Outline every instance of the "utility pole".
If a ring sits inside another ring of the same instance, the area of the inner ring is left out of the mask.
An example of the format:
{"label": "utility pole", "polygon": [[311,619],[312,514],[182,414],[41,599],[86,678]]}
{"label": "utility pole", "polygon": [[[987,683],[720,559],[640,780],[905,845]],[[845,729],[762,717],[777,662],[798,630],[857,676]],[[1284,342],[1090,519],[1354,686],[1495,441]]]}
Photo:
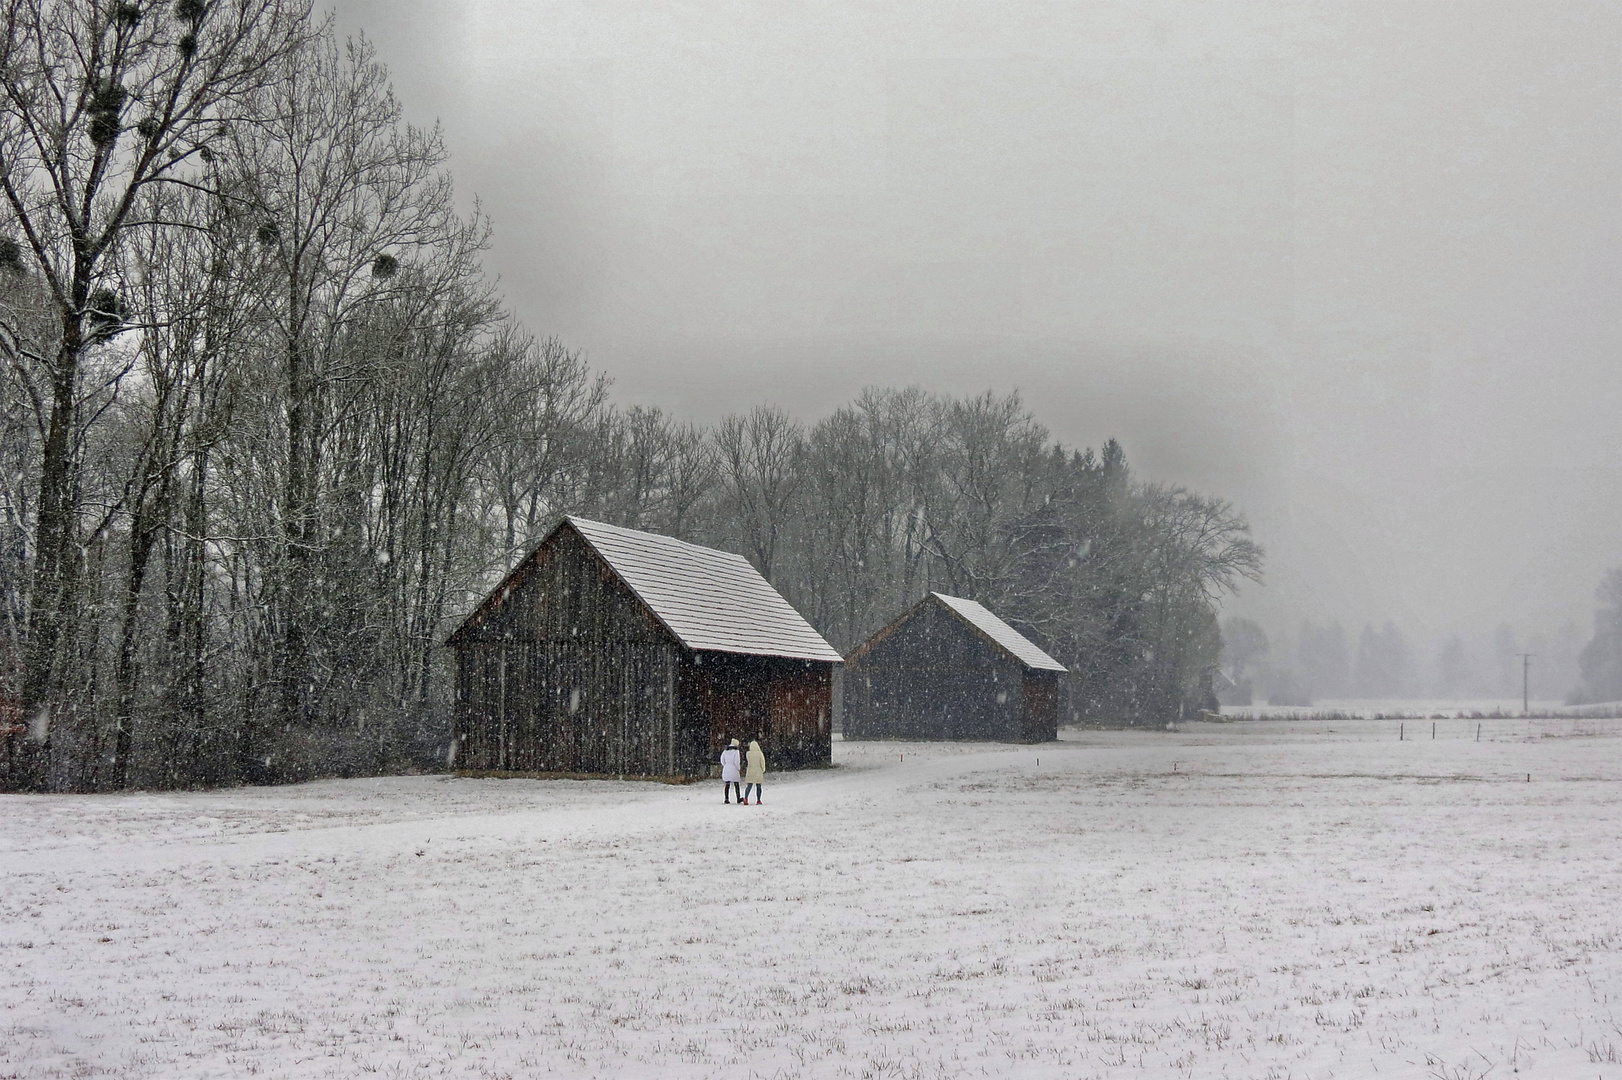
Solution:
{"label": "utility pole", "polygon": [[1518,654],[1523,660],[1523,718],[1529,716],[1529,674],[1530,660],[1536,654],[1526,653]]}

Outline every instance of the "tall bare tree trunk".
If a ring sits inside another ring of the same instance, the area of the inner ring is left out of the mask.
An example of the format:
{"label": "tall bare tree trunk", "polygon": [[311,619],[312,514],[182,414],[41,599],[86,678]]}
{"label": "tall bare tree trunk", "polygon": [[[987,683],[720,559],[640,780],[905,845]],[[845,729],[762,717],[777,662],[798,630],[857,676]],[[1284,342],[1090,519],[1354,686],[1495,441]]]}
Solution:
{"label": "tall bare tree trunk", "polygon": [[[51,726],[64,706],[60,654],[70,634],[78,561],[78,486],[73,467],[73,430],[75,426],[82,341],[77,308],[62,318],[62,339],[52,367],[50,415],[42,455],[35,542],[35,562],[32,582],[22,690],[22,709],[26,730],[8,733],[8,787],[23,790],[43,790],[48,780]],[[81,307],[88,295],[88,279],[76,276],[73,295]]]}
{"label": "tall bare tree trunk", "polygon": [[[209,453],[206,448],[195,453],[187,502],[184,571],[181,581],[184,620],[183,671],[178,717],[183,729],[194,734],[203,731],[205,722],[207,665],[207,630],[205,605],[205,576],[207,521],[206,485]],[[223,746],[213,748],[216,753],[223,753]],[[218,769],[212,769],[211,773],[218,777]]]}
{"label": "tall bare tree trunk", "polygon": [[298,340],[297,299],[295,295],[286,352],[287,431],[287,469],[282,508],[282,562],[278,587],[282,622],[276,671],[278,720],[287,727],[304,727],[306,719],[303,703],[308,675],[307,652],[303,622],[306,612],[308,557],[308,519],[309,509],[306,444],[307,400],[301,350]]}
{"label": "tall bare tree trunk", "polygon": [[110,782],[116,789],[124,789],[128,782],[128,769],[133,743],[135,721],[134,716],[140,630],[140,599],[150,559],[158,534],[157,529],[143,523],[132,528],[129,563],[121,613],[120,645],[115,672],[116,699],[113,753]]}

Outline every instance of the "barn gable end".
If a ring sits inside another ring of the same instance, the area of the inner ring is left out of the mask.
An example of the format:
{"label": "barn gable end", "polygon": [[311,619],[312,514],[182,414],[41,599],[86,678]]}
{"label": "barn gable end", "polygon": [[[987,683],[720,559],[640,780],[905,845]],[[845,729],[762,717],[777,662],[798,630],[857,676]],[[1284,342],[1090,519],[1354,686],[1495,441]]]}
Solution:
{"label": "barn gable end", "polygon": [[844,733],[847,738],[973,739],[1027,742],[1049,741],[1057,737],[1058,680],[1065,668],[977,603],[933,593],[851,653],[844,674]]}
{"label": "barn gable end", "polygon": [[450,640],[457,653],[457,765],[463,769],[506,772],[654,775],[678,775],[698,750],[675,724],[675,686],[681,664],[680,647],[575,530],[561,526],[510,575]]}

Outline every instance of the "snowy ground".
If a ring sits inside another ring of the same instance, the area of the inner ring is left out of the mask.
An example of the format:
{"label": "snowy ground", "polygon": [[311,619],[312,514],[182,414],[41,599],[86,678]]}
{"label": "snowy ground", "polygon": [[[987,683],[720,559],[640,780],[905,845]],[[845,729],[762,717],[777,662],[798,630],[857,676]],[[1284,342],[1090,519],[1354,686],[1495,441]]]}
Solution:
{"label": "snowy ground", "polygon": [[[1407,698],[1385,699],[1318,699],[1308,706],[1271,705],[1261,702],[1246,706],[1222,706],[1221,715],[1229,717],[1255,719],[1277,719],[1282,718],[1315,719],[1321,716],[1336,714],[1357,717],[1391,716],[1460,718],[1478,714],[1501,716],[1520,716],[1523,712],[1522,698],[1424,699]],[[1559,717],[1574,709],[1557,700],[1532,700],[1529,704],[1532,715],[1542,717]]]}
{"label": "snowy ground", "polygon": [[1521,721],[1446,722],[1397,742],[1397,722],[1265,722],[1195,726],[1177,733],[1080,732],[1044,747],[836,744],[837,769],[773,778],[766,807],[722,807],[719,786],[398,778],[180,795],[0,798],[0,1077],[596,1077],[1479,1077],[1622,1078],[1622,728],[1533,727]]}

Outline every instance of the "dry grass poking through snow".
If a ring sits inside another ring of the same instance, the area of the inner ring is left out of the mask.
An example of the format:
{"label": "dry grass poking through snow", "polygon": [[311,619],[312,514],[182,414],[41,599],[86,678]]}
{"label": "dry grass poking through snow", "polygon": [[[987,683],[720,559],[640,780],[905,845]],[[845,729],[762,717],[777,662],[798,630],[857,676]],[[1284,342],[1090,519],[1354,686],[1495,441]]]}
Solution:
{"label": "dry grass poking through snow", "polygon": [[1158,734],[1087,733],[1041,748],[840,743],[836,770],[773,778],[764,808],[721,807],[718,787],[409,778],[172,796],[0,798],[0,1077],[383,1077],[678,1076],[906,1078],[965,1077],[1622,1077],[1622,737],[1561,738],[1493,722],[1479,745],[1461,720],[1432,740],[1396,742],[1396,724],[1237,724]]}

